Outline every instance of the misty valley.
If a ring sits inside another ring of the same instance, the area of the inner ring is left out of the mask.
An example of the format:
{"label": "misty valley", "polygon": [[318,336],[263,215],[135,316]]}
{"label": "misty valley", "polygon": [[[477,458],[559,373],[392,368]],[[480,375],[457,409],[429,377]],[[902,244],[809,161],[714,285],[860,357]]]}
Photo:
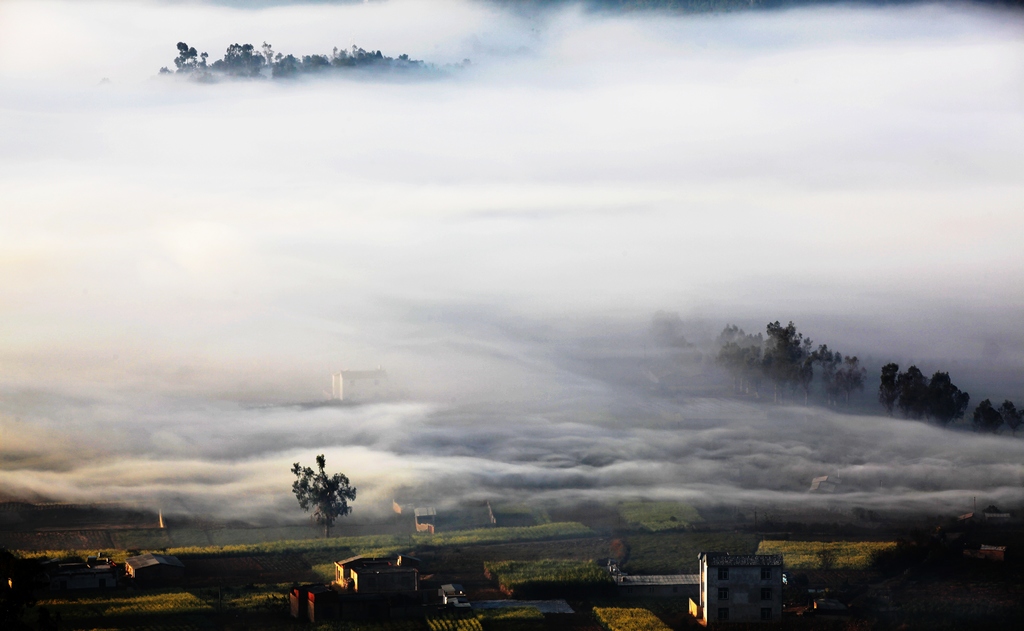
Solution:
{"label": "misty valley", "polygon": [[1024,233],[1024,14],[1019,3],[557,0],[195,0],[4,0],[0,12],[0,618],[1,630],[634,631],[765,628],[884,631],[1024,628],[1024,272],[1020,235]]}

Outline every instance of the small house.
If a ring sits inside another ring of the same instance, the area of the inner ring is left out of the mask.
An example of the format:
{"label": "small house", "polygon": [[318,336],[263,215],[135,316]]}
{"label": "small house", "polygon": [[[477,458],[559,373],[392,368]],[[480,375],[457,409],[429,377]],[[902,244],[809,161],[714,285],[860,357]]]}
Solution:
{"label": "small house", "polygon": [[336,577],[335,582],[341,590],[363,594],[419,592],[419,560],[414,557],[400,555],[395,558],[376,558],[357,556],[336,562]]}
{"label": "small house", "polygon": [[982,516],[986,522],[993,521],[995,522],[1008,521],[1011,517],[1010,513],[1002,511],[994,505],[990,505],[982,511]]}
{"label": "small house", "polygon": [[139,582],[160,583],[175,581],[183,578],[185,573],[185,565],[174,556],[147,553],[142,555],[131,557],[125,560],[125,570],[127,575]]}

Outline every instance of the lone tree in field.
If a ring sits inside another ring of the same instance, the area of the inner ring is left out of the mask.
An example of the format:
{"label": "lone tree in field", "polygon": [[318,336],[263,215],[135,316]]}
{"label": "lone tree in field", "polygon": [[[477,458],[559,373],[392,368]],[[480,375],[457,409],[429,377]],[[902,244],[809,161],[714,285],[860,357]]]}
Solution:
{"label": "lone tree in field", "polygon": [[356,499],[356,488],[351,486],[348,477],[339,472],[329,477],[325,470],[325,457],[322,453],[316,457],[318,472],[308,467],[301,467],[299,463],[293,463],[292,472],[296,477],[292,489],[301,508],[308,512],[312,508],[314,521],[324,526],[325,537],[329,537],[331,527],[338,517],[343,517],[352,511],[349,502]]}

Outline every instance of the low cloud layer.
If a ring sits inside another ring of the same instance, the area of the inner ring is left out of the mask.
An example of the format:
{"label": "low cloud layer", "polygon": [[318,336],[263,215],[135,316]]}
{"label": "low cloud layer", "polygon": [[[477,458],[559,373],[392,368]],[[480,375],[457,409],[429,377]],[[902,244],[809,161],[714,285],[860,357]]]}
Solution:
{"label": "low cloud layer", "polygon": [[[455,1],[272,6],[249,11],[216,4],[13,1],[0,4],[0,487],[8,495],[77,501],[126,499],[186,512],[227,512],[259,518],[292,514],[287,467],[323,452],[361,488],[356,509],[439,480],[465,498],[680,497],[700,504],[804,501],[811,476],[839,473],[847,505],[954,509],[973,496],[1021,502],[1023,442],[943,431],[919,423],[717,400],[704,385],[718,378],[711,368],[695,369],[685,398],[657,398],[639,384],[650,314],[661,308],[681,313],[688,337],[704,349],[727,321],[759,330],[768,319],[793,319],[809,336],[849,353],[949,371],[974,397],[1020,397],[1024,268],[1019,264],[1024,133],[1024,24],[1018,14],[946,5],[815,9],[705,16],[593,13],[574,6],[530,14]],[[325,50],[360,42],[442,64],[472,58],[473,65],[441,80],[389,82],[338,79],[196,85],[154,78],[180,40],[217,54],[226,42],[270,42],[279,50]],[[332,371],[380,365],[392,373],[401,401],[361,407],[304,407],[291,404],[322,400]]]}

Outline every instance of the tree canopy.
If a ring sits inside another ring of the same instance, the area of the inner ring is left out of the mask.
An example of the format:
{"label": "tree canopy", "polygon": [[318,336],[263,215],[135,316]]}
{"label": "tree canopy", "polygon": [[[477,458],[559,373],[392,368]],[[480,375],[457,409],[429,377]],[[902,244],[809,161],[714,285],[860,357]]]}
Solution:
{"label": "tree canopy", "polygon": [[976,430],[980,432],[996,433],[1003,423],[1003,419],[999,411],[993,407],[989,399],[985,399],[978,404],[973,413],[972,422]]}
{"label": "tree canopy", "polygon": [[291,487],[303,511],[313,511],[312,517],[314,521],[324,527],[325,537],[330,537],[330,530],[337,518],[345,516],[351,512],[350,502],[356,499],[356,488],[351,485],[348,477],[340,473],[329,476],[326,472],[325,456],[321,454],[316,457],[317,471],[309,467],[303,467],[296,461],[291,470],[296,479]]}

